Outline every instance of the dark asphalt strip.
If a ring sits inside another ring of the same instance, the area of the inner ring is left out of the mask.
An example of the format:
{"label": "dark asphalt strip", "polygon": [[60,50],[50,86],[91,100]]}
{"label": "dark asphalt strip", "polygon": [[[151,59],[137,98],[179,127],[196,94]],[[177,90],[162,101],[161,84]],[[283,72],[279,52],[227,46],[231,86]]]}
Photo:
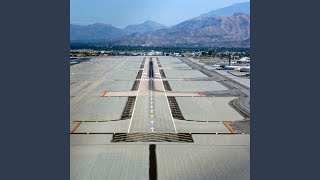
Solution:
{"label": "dark asphalt strip", "polygon": [[157,180],[157,167],[156,150],[156,145],[154,144],[150,144],[149,147],[149,180]]}
{"label": "dark asphalt strip", "polygon": [[153,67],[153,62],[150,58],[149,67],[149,88],[150,90],[154,90],[153,80],[154,76]]}
{"label": "dark asphalt strip", "polygon": [[149,78],[152,79],[153,79],[154,75],[153,68],[153,61],[150,61],[149,64]]}

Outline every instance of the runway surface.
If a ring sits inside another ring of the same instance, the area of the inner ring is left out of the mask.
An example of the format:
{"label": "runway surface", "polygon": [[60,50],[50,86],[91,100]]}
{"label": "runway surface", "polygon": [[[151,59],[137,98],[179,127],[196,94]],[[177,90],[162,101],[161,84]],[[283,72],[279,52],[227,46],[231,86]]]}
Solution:
{"label": "runway surface", "polygon": [[250,134],[233,128],[232,123],[247,121],[250,116],[249,107],[243,109],[248,115],[241,113],[241,104],[248,105],[243,99],[248,99],[250,94],[244,87],[236,88],[230,87],[234,84],[221,83],[222,75],[212,72],[213,76],[209,76],[196,68],[200,68],[185,59],[161,56],[157,57],[125,56],[123,57],[100,57],[70,66],[70,156],[71,168],[70,179],[250,179]]}

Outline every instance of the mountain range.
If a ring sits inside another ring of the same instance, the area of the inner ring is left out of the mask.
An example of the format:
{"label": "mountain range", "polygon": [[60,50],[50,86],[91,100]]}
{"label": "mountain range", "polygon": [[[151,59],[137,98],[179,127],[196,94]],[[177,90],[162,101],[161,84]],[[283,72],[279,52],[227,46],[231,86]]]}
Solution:
{"label": "mountain range", "polygon": [[108,42],[112,45],[141,46],[175,46],[188,45],[195,46],[246,47],[250,47],[250,2],[238,3],[231,6],[211,11],[207,13],[170,27],[151,21],[147,21],[141,24],[134,25],[130,25],[122,29],[110,25],[98,23],[86,26],[74,25],[70,24],[70,40],[72,41],[76,40],[89,41],[102,40]]}
{"label": "mountain range", "polygon": [[141,24],[133,25],[129,25],[122,30],[126,31],[124,32],[129,35],[135,33],[143,33],[155,31],[161,29],[167,29],[168,27],[159,23],[148,20],[149,21],[146,21]]}
{"label": "mountain range", "polygon": [[137,25],[130,25],[122,29],[107,24],[97,23],[85,26],[77,25],[70,24],[70,39],[71,41],[76,40],[83,40],[81,41],[89,40],[91,41],[98,40],[113,41],[125,36],[135,33],[144,33],[161,29],[165,29],[168,28],[168,27],[158,23],[149,20]]}
{"label": "mountain range", "polygon": [[246,2],[242,3],[237,3],[230,6],[214,10],[211,11],[207,13],[202,15],[203,16],[215,16],[213,15],[220,16],[230,16],[237,12],[240,13],[250,14],[250,2]]}
{"label": "mountain range", "polygon": [[118,28],[111,25],[110,25],[99,23],[89,25],[85,26],[77,25],[70,24],[70,39],[71,41],[78,40],[86,41],[87,40],[105,40],[112,41],[118,39],[127,35],[123,30]]}

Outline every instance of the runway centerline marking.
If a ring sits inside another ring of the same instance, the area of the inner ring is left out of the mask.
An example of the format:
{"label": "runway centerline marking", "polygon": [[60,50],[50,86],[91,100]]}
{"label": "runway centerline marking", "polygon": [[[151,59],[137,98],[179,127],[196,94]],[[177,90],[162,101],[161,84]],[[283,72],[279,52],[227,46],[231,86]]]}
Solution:
{"label": "runway centerline marking", "polygon": [[[149,81],[151,81],[151,85],[152,89],[150,89],[150,118],[153,119],[154,113],[153,107],[152,102],[153,104],[152,100],[153,102],[153,79],[154,81],[153,74],[151,78],[149,78]],[[152,119],[151,121],[152,127],[150,128],[152,131],[152,133],[155,128],[153,126],[154,121]],[[153,73],[154,72],[154,68],[153,64],[154,64],[152,60],[152,57],[150,61],[152,61],[152,65],[151,69],[152,68],[151,72]],[[149,73],[150,71],[150,70],[149,68]],[[150,66],[148,67],[150,68]]]}

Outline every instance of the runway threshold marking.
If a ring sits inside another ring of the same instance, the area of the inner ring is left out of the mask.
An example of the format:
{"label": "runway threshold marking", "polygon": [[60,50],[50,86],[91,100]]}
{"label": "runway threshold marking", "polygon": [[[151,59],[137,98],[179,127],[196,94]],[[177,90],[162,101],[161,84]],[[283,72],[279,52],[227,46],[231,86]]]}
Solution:
{"label": "runway threshold marking", "polygon": [[[139,94],[141,83],[139,83],[139,85],[138,90],[136,94],[136,98],[133,109],[132,114],[131,116],[129,125],[127,133],[128,132],[129,134],[131,126],[134,113],[137,101],[138,101]],[[145,65],[142,72],[143,75],[145,67]],[[142,75],[140,79],[141,81],[142,77]],[[145,63],[144,66],[146,63],[145,61]]]}

